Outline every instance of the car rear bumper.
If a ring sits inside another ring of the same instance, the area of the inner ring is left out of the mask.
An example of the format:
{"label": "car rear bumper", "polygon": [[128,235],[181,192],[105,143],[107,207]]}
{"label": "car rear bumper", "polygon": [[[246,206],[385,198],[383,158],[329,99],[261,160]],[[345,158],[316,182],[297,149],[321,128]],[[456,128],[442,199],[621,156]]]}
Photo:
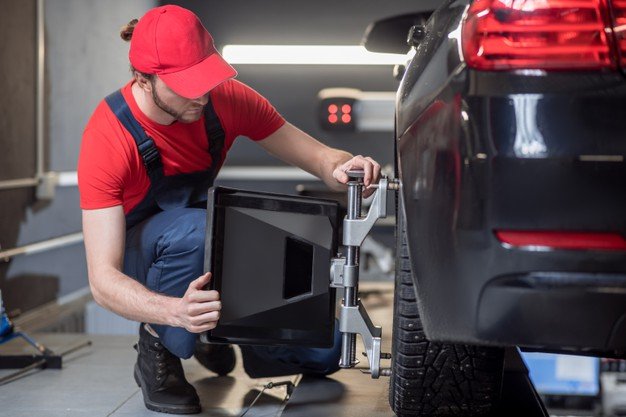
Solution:
{"label": "car rear bumper", "polygon": [[[552,351],[605,352],[619,355],[626,351],[626,255],[622,252],[610,251],[558,250],[533,250],[507,247],[499,242],[490,230],[458,233],[447,263],[423,265],[422,259],[413,262],[417,286],[420,312],[426,333],[431,340],[477,344],[509,346],[513,345]],[[429,251],[411,251],[412,258],[430,255]]]}
{"label": "car rear bumper", "polygon": [[555,346],[574,349],[594,347],[598,349],[615,350],[626,350],[626,274],[559,272],[532,272],[505,275],[494,278],[485,285],[478,301],[478,308],[476,316],[476,333],[479,338],[503,344],[534,346]]}
{"label": "car rear bumper", "polygon": [[408,241],[422,320],[428,337],[434,340],[468,343],[523,346],[556,351],[565,350],[626,351],[626,252],[599,250],[554,250],[506,247],[495,236],[495,230],[577,232],[608,232],[626,234],[626,141],[622,138],[626,129],[626,96],[622,94],[603,97],[571,94],[463,97],[449,92],[446,100],[443,95],[398,139],[399,159]]}

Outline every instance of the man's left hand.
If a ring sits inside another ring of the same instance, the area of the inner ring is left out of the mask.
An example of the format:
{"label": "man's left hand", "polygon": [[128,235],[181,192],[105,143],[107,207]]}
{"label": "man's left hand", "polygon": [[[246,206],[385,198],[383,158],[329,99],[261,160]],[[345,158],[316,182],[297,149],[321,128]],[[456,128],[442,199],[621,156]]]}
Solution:
{"label": "man's left hand", "polygon": [[333,172],[333,177],[339,182],[345,184],[350,180],[346,172],[346,171],[356,169],[362,169],[364,172],[364,177],[363,181],[366,189],[363,192],[363,197],[365,198],[371,195],[375,190],[372,188],[367,188],[372,184],[379,182],[381,166],[371,157],[364,157],[360,155],[354,157],[337,167]]}

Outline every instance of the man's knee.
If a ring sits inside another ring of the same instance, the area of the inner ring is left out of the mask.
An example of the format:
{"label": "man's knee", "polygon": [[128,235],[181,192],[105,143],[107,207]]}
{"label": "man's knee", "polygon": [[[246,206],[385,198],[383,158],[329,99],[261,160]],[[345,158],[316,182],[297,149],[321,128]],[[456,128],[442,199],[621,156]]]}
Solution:
{"label": "man's knee", "polygon": [[147,274],[146,286],[155,291],[177,297],[182,297],[185,293],[189,284],[203,274],[204,258],[204,233],[206,211],[199,209],[180,209],[177,215],[163,231],[155,247],[155,251],[150,268]]}

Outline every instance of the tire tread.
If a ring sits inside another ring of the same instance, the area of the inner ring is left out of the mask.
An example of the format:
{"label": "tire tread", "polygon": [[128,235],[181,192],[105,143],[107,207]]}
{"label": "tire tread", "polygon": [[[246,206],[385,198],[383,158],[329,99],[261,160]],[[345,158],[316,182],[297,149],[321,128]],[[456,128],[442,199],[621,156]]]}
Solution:
{"label": "tire tread", "polygon": [[409,253],[404,229],[401,220],[398,226],[397,240],[396,283],[394,309],[392,352],[392,374],[390,382],[389,399],[393,411],[400,417],[451,416],[483,416],[489,413],[499,398],[502,373],[504,352],[502,348],[483,347],[455,344],[431,342],[427,339],[420,320],[410,266]]}

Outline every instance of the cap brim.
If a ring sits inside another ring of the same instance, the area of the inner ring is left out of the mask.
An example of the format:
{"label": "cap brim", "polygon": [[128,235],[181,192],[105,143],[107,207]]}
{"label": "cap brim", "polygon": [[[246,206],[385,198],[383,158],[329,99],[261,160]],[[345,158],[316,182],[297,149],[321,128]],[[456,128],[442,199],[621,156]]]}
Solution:
{"label": "cap brim", "polygon": [[202,96],[221,83],[237,75],[236,70],[225,61],[219,53],[215,52],[197,64],[179,72],[158,75],[161,80],[172,90],[180,96],[190,99],[194,99]]}

